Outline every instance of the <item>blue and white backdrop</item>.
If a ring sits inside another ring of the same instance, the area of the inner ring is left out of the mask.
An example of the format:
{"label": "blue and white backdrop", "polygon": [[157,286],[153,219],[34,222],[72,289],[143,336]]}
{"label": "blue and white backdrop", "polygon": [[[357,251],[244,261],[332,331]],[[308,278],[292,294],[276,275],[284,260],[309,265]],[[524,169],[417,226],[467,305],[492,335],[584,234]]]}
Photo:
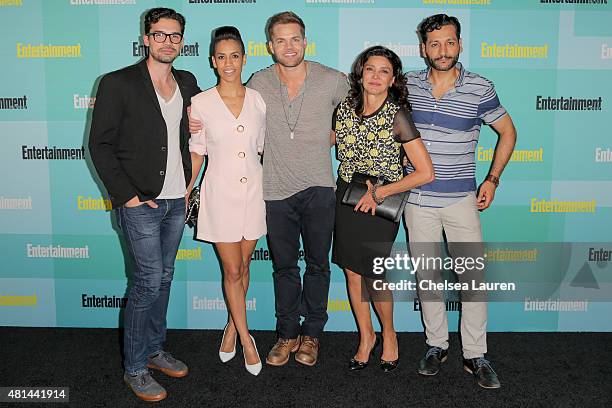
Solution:
{"label": "blue and white backdrop", "polygon": [[[612,297],[604,294],[612,278],[610,262],[612,215],[612,135],[610,128],[612,93],[612,9],[607,0],[576,1],[515,0],[162,0],[0,0],[0,308],[0,326],[118,327],[129,272],[107,196],[94,171],[85,148],[98,77],[105,73],[139,61],[145,53],[141,38],[141,15],[155,5],[175,8],[187,17],[184,54],[175,64],[194,73],[203,89],[214,85],[215,78],[207,60],[211,30],[220,25],[236,25],[242,32],[249,56],[244,77],[273,63],[265,48],[264,23],[270,15],[289,8],[299,14],[307,24],[307,57],[347,72],[355,56],[369,45],[384,44],[399,53],[407,70],[423,69],[415,28],[424,17],[441,12],[457,16],[463,24],[463,65],[495,82],[502,103],[512,115],[519,133],[517,149],[503,176],[493,207],[482,214],[485,239],[503,247],[511,245],[533,255],[533,248],[554,243],[563,261],[526,266],[532,257],[497,257],[510,281],[514,270],[530,270],[534,277],[552,272],[560,277],[557,290],[545,295],[490,303],[489,328],[493,331],[612,331]],[[192,240],[192,230],[186,229],[179,251],[168,316],[170,328],[221,328],[226,318],[218,262],[210,245]],[[254,253],[247,307],[250,326],[256,329],[274,328],[274,299],[269,254],[263,238]],[[354,330],[342,272],[334,265],[329,300],[329,330]],[[399,330],[422,331],[418,305],[409,301],[396,303],[396,323]],[[490,129],[483,129],[477,153],[479,181],[486,174],[497,138]],[[457,311],[451,311],[451,326],[456,328]],[[406,242],[403,230],[397,242]]]}

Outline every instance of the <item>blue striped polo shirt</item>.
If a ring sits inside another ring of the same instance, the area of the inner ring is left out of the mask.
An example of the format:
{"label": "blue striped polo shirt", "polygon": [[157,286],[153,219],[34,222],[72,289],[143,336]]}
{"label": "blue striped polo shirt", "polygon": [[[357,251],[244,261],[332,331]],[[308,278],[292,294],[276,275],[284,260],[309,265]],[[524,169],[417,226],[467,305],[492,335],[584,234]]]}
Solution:
{"label": "blue striped polo shirt", "polygon": [[[455,84],[455,88],[447,92],[440,100],[436,100],[432,93],[432,85],[428,80],[430,70],[413,71],[406,74],[413,121],[420,133],[423,142],[431,157],[435,173],[435,180],[418,188],[411,190],[408,203],[424,207],[441,208],[454,204],[476,190],[475,172],[476,168],[475,153],[482,122],[489,126],[507,113],[500,103],[492,82],[479,75],[465,70],[458,62],[456,66],[460,72]],[[414,169],[409,163],[404,170],[405,174],[413,173]]]}

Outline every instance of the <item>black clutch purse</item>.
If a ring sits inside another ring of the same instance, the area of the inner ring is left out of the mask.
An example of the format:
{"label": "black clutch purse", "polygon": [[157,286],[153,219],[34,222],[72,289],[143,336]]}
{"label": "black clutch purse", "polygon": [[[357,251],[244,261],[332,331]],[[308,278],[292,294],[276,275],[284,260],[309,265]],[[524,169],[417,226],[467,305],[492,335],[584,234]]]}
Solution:
{"label": "black clutch purse", "polygon": [[185,224],[192,228],[197,224],[197,220],[199,211],[200,203],[200,190],[201,188],[199,184],[198,186],[194,187],[191,192],[188,200],[186,213],[185,220]]}
{"label": "black clutch purse", "polygon": [[[396,223],[400,221],[402,213],[408,198],[408,192],[403,192],[386,197],[382,203],[377,205],[375,211],[375,215]],[[380,179],[374,176],[371,176],[360,173],[354,173],[351,181],[342,198],[342,204],[350,205],[354,207],[368,190],[366,182],[368,179],[373,185],[380,183]],[[389,184],[389,181],[383,181],[382,184]]]}

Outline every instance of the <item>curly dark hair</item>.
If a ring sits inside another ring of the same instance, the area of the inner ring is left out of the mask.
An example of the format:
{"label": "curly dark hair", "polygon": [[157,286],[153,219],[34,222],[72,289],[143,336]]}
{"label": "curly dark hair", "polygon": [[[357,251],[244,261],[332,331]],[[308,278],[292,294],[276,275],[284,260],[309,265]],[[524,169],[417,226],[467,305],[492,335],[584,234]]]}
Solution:
{"label": "curly dark hair", "polygon": [[389,96],[390,100],[409,111],[410,107],[408,100],[408,92],[406,84],[407,82],[404,74],[401,60],[397,54],[391,50],[383,46],[378,45],[367,48],[358,55],[352,66],[351,72],[349,75],[350,88],[348,98],[348,102],[358,116],[361,117],[363,113],[363,87],[361,82],[363,75],[364,66],[370,57],[377,56],[385,57],[391,64],[393,68],[393,75],[395,79],[389,90]]}
{"label": "curly dark hair", "polygon": [[153,8],[147,11],[144,17],[144,31],[147,35],[150,31],[151,25],[156,23],[163,18],[172,19],[176,21],[180,24],[181,28],[181,34],[184,34],[185,26],[185,17],[181,14],[172,9],[168,8]]}
{"label": "curly dark hair", "polygon": [[441,29],[443,26],[452,25],[456,28],[457,39],[460,39],[461,27],[459,20],[455,17],[444,14],[436,14],[426,18],[419,24],[418,29],[419,35],[422,43],[427,43],[427,34],[432,31]]}

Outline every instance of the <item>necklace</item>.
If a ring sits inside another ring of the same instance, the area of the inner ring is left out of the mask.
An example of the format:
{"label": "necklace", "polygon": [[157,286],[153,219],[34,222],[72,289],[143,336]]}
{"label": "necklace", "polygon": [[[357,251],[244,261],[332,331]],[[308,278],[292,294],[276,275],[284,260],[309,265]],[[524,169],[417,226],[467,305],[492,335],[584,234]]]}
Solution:
{"label": "necklace", "polygon": [[282,83],[279,75],[279,93],[283,110],[285,117],[285,121],[290,131],[290,139],[294,140],[294,132],[297,126],[300,117],[304,99],[305,99],[306,88],[308,76],[308,72],[304,81],[302,94],[299,108],[297,117],[295,121],[292,126],[289,120],[283,97],[282,88]]}

